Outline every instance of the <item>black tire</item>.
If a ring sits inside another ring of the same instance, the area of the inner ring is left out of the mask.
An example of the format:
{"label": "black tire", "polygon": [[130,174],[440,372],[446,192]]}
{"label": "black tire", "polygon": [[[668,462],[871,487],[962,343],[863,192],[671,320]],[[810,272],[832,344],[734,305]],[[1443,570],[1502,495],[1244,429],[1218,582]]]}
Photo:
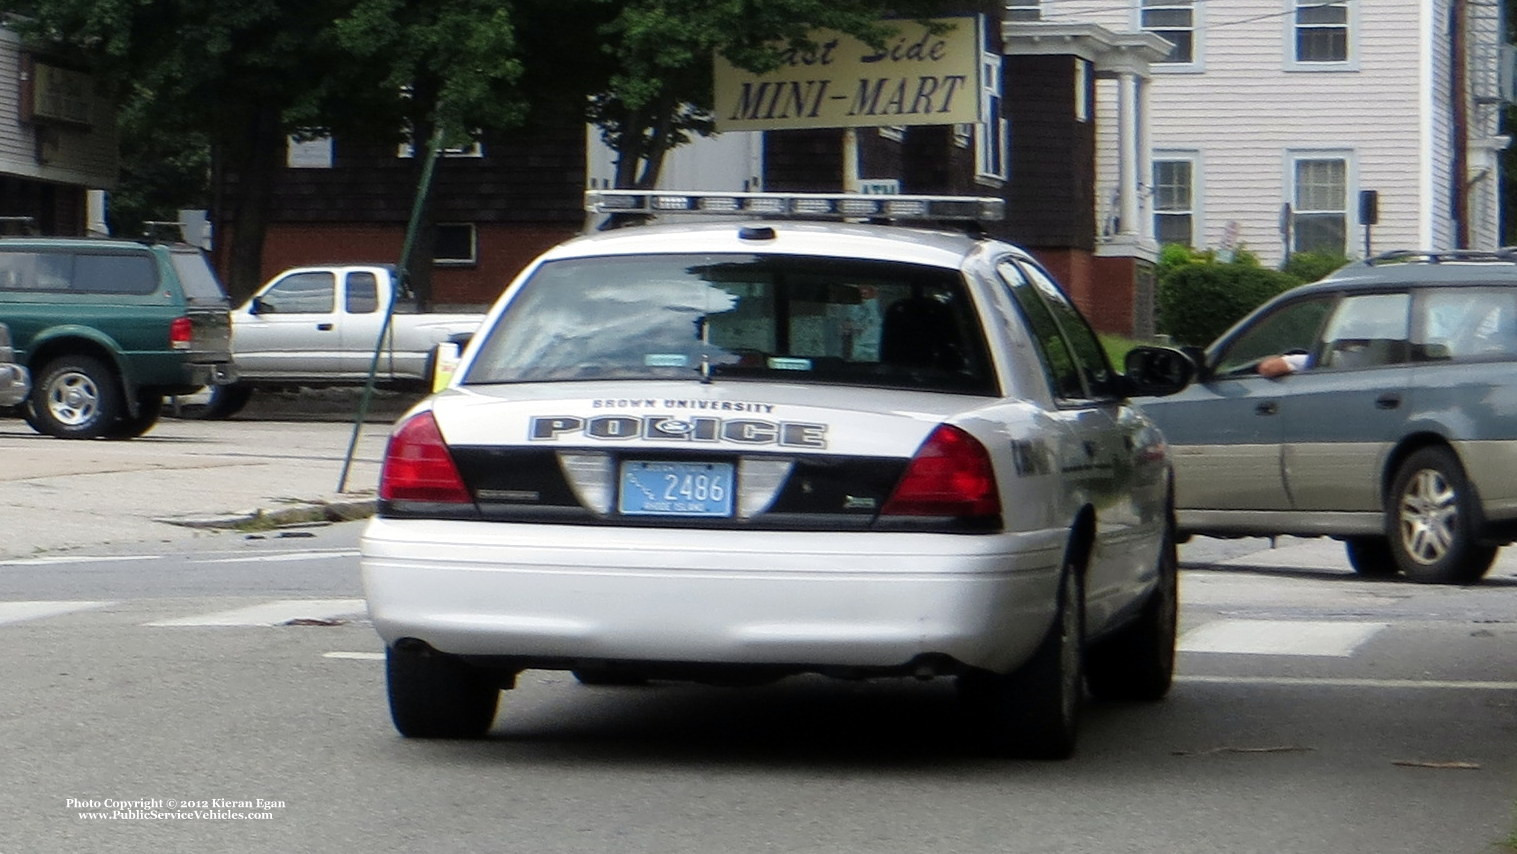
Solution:
{"label": "black tire", "polygon": [[959,694],[978,740],[991,755],[1031,759],[1066,759],[1074,752],[1084,692],[1083,653],[1084,606],[1083,584],[1076,568],[1067,566],[1060,581],[1056,617],[1034,655],[1018,670],[1006,675],[980,670],[958,676]]}
{"label": "black tire", "polygon": [[125,411],[120,381],[112,369],[99,359],[81,355],[68,355],[53,360],[44,367],[34,386],[28,405],[28,423],[39,432],[59,438],[92,439],[107,435]]}
{"label": "black tire", "polygon": [[1137,619],[1087,649],[1085,663],[1087,685],[1094,698],[1109,701],[1158,701],[1167,695],[1173,681],[1178,621],[1178,559],[1172,524],[1167,524],[1157,562],[1157,583],[1145,602]]}
{"label": "black tire", "polygon": [[1348,561],[1357,574],[1367,578],[1389,578],[1399,574],[1400,569],[1392,552],[1389,539],[1383,536],[1348,537],[1345,541],[1345,549]]}
{"label": "black tire", "polygon": [[401,735],[410,738],[475,739],[487,735],[497,712],[500,688],[484,674],[454,657],[425,648],[414,650],[392,648],[386,650],[386,670],[389,705],[394,726]]}
{"label": "black tire", "polygon": [[124,411],[121,417],[106,433],[106,438],[121,440],[136,438],[146,434],[159,422],[164,406],[164,400],[161,394],[141,394],[138,401],[138,413],[135,417]]}
{"label": "black tire", "polygon": [[214,385],[209,388],[209,400],[204,406],[196,408],[191,417],[203,420],[223,420],[231,417],[243,410],[248,403],[254,391],[252,386],[240,382],[226,385]]}
{"label": "black tire", "polygon": [[1456,456],[1448,448],[1433,446],[1413,452],[1398,468],[1387,502],[1387,537],[1394,562],[1408,578],[1419,583],[1468,584],[1478,582],[1489,569],[1495,557],[1496,547],[1480,544],[1475,537],[1475,521],[1478,517],[1473,492]]}

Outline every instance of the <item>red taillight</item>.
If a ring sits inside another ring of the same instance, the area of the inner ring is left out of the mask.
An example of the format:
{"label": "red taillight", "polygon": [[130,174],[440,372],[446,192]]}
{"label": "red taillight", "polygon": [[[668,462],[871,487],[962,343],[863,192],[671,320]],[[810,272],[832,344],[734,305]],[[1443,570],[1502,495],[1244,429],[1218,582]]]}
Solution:
{"label": "red taillight", "polygon": [[431,412],[422,412],[398,426],[389,439],[381,473],[379,492],[381,499],[391,501],[415,501],[439,503],[472,503],[472,499],[459,474]]}
{"label": "red taillight", "polygon": [[169,329],[169,338],[170,348],[176,350],[185,350],[190,349],[193,330],[190,318],[186,317],[178,317],[171,321]]}
{"label": "red taillight", "polygon": [[962,429],[945,424],[936,428],[914,455],[894,492],[880,513],[887,516],[978,517],[998,516],[1001,510],[997,486],[990,458],[983,445]]}

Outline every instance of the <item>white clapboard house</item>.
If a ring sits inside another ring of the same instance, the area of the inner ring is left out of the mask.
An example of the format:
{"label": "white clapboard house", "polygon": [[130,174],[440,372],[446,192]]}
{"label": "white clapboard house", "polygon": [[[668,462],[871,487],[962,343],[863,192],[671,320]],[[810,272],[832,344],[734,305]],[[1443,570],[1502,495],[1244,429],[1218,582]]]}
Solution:
{"label": "white clapboard house", "polygon": [[[1089,25],[1153,32],[1174,45],[1169,55],[1153,65],[1141,102],[1148,136],[1139,235],[1221,251],[1242,247],[1275,265],[1287,251],[1319,250],[1359,257],[1399,248],[1494,248],[1501,243],[1500,151],[1509,143],[1499,127],[1503,102],[1510,97],[1510,49],[1505,44],[1500,0],[1013,0],[1007,6],[1023,35]],[[1101,227],[1108,236],[1122,232],[1121,211],[1112,201],[1120,166],[1115,137],[1104,133],[1098,141],[1098,201]],[[1098,109],[1110,109],[1116,99],[1097,96]],[[1101,117],[1098,128],[1113,129],[1116,122]]]}

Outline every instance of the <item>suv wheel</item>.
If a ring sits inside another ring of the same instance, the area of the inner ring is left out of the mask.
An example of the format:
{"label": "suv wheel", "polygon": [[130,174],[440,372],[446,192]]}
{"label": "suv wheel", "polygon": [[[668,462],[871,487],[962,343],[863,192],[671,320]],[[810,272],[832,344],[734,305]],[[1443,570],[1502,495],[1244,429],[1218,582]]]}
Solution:
{"label": "suv wheel", "polygon": [[95,438],[106,435],[125,411],[119,383],[113,371],[98,359],[89,356],[69,355],[54,360],[45,366],[35,387],[28,408],[28,423],[39,432],[59,438]]}
{"label": "suv wheel", "polygon": [[391,647],[386,650],[386,671],[389,702],[393,724],[401,735],[413,738],[477,739],[487,734],[497,712],[500,688],[477,669],[452,656],[424,647],[417,649],[399,649]]}
{"label": "suv wheel", "polygon": [[130,439],[139,437],[145,434],[155,426],[159,420],[164,406],[164,399],[160,394],[143,393],[138,400],[138,413],[135,417],[124,411],[119,420],[104,434],[111,439]]}
{"label": "suv wheel", "polygon": [[1476,517],[1472,491],[1457,459],[1451,451],[1442,447],[1427,447],[1412,453],[1398,468],[1387,504],[1388,541],[1396,564],[1412,580],[1425,583],[1467,584],[1476,582],[1487,572],[1496,555],[1496,548],[1476,542],[1472,523]]}
{"label": "suv wheel", "polygon": [[1362,536],[1345,539],[1345,549],[1348,560],[1355,572],[1367,578],[1390,578],[1401,572],[1391,549],[1390,540],[1383,536]]}
{"label": "suv wheel", "polygon": [[1059,586],[1057,612],[1053,623],[1031,659],[1010,675],[978,670],[958,676],[959,695],[976,731],[991,754],[1028,759],[1064,759],[1073,754],[1084,690],[1083,657],[1083,587],[1077,568],[1071,565],[1065,569]]}

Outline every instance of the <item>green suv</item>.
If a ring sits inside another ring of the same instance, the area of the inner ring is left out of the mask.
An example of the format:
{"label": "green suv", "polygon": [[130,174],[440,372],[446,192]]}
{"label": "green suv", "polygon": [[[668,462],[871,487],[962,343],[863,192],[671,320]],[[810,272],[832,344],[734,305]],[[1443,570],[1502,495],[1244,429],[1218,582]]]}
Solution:
{"label": "green suv", "polygon": [[165,395],[190,393],[204,386],[233,382],[228,298],[200,250],[187,245],[152,244],[121,240],[28,237],[0,239],[0,322],[10,326],[19,361],[30,369],[33,388],[20,413],[36,431],[60,438],[132,438],[144,434],[158,421]]}

